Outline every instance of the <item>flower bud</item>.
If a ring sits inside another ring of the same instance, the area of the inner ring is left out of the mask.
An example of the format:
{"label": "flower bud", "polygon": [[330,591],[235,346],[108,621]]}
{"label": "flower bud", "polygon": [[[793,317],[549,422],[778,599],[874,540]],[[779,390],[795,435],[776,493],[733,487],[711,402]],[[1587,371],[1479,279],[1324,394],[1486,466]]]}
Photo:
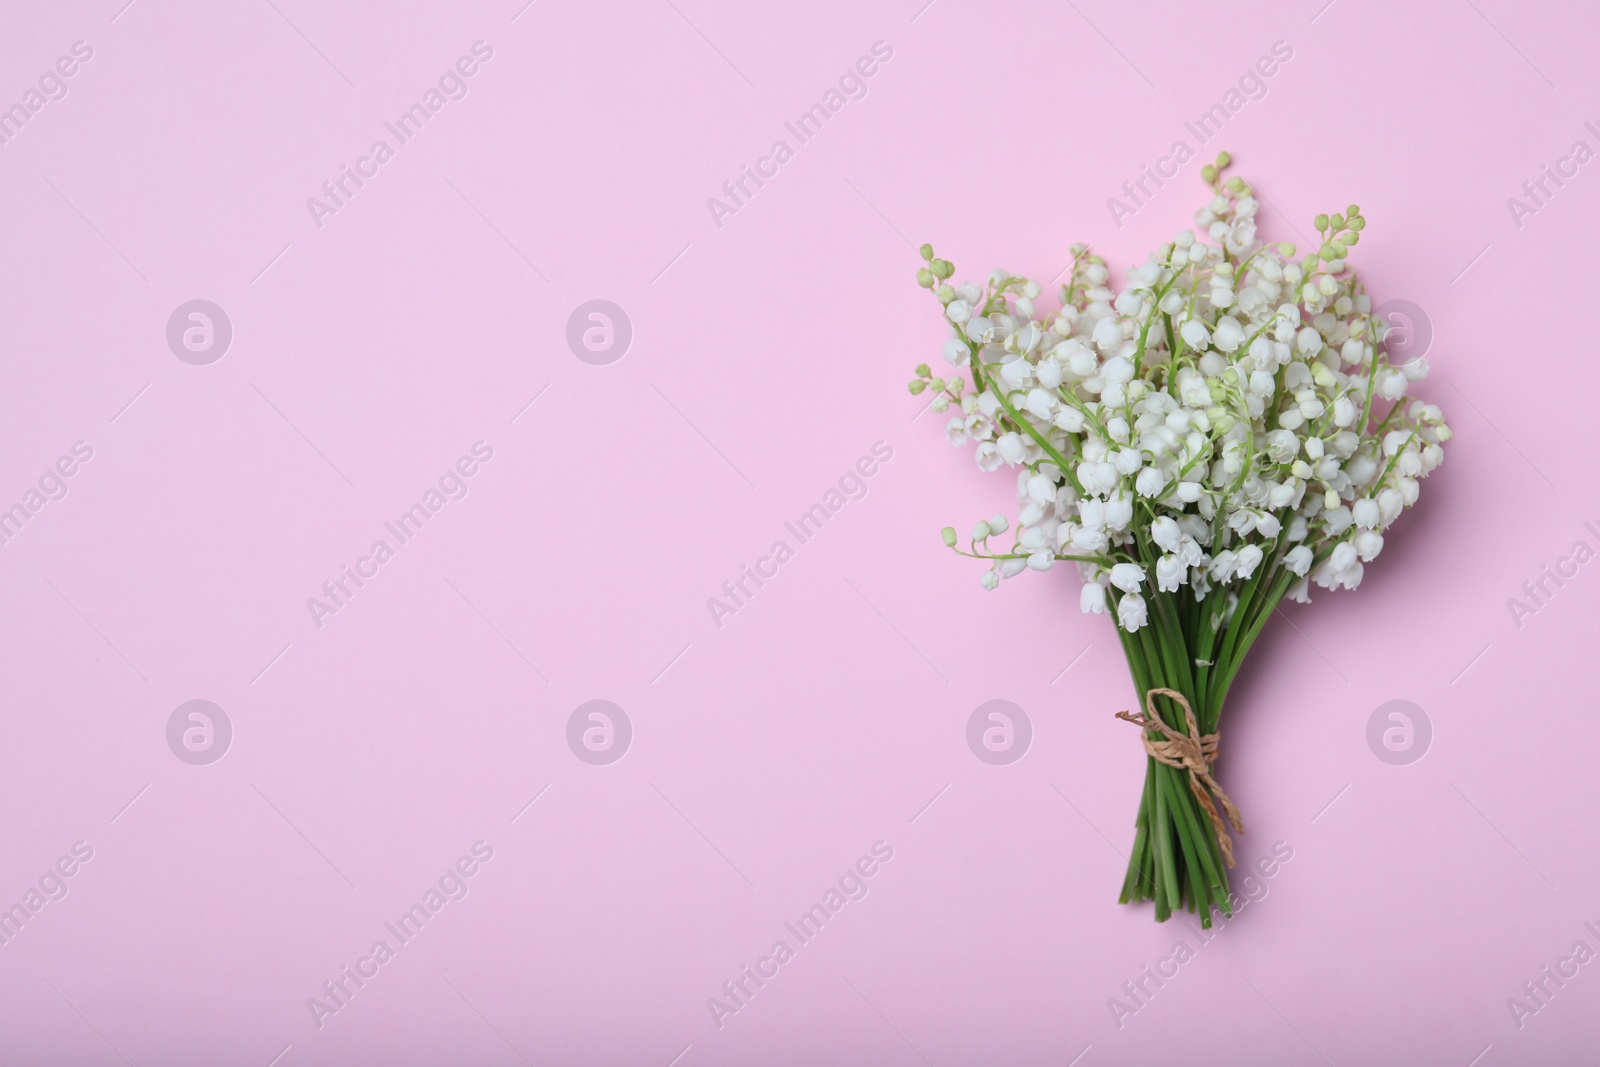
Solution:
{"label": "flower bud", "polygon": [[954,527],[946,527],[941,530],[941,536],[945,544],[949,547],[955,547],[957,540],[957,533]]}
{"label": "flower bud", "polygon": [[931,244],[925,243],[919,249],[920,256],[926,261],[932,261],[934,254]]}

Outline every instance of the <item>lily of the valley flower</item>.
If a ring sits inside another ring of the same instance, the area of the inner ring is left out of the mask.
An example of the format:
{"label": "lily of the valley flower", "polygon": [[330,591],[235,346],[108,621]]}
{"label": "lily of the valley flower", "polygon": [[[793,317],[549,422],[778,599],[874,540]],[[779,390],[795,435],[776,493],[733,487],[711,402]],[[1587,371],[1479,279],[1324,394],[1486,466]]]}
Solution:
{"label": "lily of the valley flower", "polygon": [[999,270],[980,283],[949,284],[951,266],[926,247],[921,281],[939,297],[950,334],[941,355],[973,376],[947,382],[920,368],[913,392],[933,387],[935,409],[960,408],[945,428],[952,445],[974,444],[981,469],[1019,468],[1015,540],[1009,550],[992,539],[1007,529],[998,515],[970,553],[992,561],[983,585],[1069,558],[1085,569],[1084,612],[1114,612],[1121,629],[1134,632],[1149,623],[1149,597],[1234,595],[1255,584],[1298,600],[1310,597],[1308,584],[1354,589],[1385,547],[1385,530],[1419,497],[1419,481],[1440,464],[1450,432],[1438,408],[1410,396],[1428,368],[1421,358],[1395,367],[1384,350],[1388,330],[1347,261],[1366,224],[1358,209],[1317,219],[1322,246],[1298,260],[1293,246],[1257,242],[1257,199],[1246,182],[1212,173],[1213,194],[1187,229],[1131,269],[1118,290],[1104,261],[1078,245],[1058,311],[1042,310],[1044,285]]}

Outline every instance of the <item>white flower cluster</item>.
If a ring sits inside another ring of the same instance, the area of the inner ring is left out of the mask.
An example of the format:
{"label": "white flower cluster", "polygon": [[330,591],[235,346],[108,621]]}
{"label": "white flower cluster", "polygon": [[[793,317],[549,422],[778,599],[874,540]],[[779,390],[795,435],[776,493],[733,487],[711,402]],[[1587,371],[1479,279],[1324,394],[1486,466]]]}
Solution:
{"label": "white flower cluster", "polygon": [[[1436,406],[1407,397],[1410,386],[1427,374],[1424,359],[1392,366],[1382,346],[1386,330],[1346,260],[1366,224],[1357,207],[1315,220],[1324,244],[1297,263],[1294,246],[1257,243],[1257,199],[1241,178],[1221,178],[1227,154],[1202,170],[1214,194],[1187,229],[1133,269],[1119,293],[1103,260],[1078,245],[1059,311],[1039,309],[1040,284],[997,269],[984,284],[948,284],[954,267],[924,246],[919,282],[937,295],[951,334],[942,355],[973,377],[937,378],[924,363],[909,386],[914,395],[932,389],[934,411],[953,413],[946,430],[953,445],[974,444],[981,469],[1018,468],[1018,510],[1011,549],[991,549],[989,541],[1012,526],[1003,516],[976,525],[966,554],[994,561],[982,580],[988,589],[1026,569],[1048,570],[1059,560],[1076,561],[1084,579],[1082,610],[1115,613],[1125,632],[1146,624],[1152,592],[1203,598],[1256,581],[1299,600],[1309,599],[1308,584],[1353,589],[1384,545],[1384,532],[1418,497],[1420,479],[1440,464],[1450,432]],[[946,527],[944,541],[956,549],[956,531]]]}

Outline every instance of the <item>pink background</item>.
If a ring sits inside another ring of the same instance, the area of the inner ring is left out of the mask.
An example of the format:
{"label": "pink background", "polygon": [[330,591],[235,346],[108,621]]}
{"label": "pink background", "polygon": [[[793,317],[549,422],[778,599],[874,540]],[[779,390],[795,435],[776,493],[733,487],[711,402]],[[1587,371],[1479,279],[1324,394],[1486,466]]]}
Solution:
{"label": "pink background", "polygon": [[[1505,1002],[1600,925],[1592,669],[1600,564],[1587,565],[1519,628],[1506,603],[1597,524],[1592,305],[1600,163],[1589,163],[1519,228],[1505,203],[1599,121],[1594,12],[1574,4],[1309,2],[1184,5],[644,1],[349,5],[99,0],[9,7],[0,22],[0,106],[16,101],[79,39],[94,55],[0,152],[7,226],[0,247],[0,506],[10,506],[80,439],[95,455],[0,553],[5,742],[0,747],[0,907],[19,900],[79,840],[95,854],[0,953],[0,1060],[76,1064],[1139,1064],[1188,1052],[1191,1062],[1486,1065],[1574,1062],[1600,1039],[1600,964],[1585,966],[1520,1030]],[[1065,569],[987,592],[936,535],[1010,505],[1014,479],[980,474],[903,386],[944,337],[910,246],[928,239],[971,278],[998,266],[1050,280],[1084,239],[1121,267],[1188,224],[1202,192],[1196,160],[1119,230],[1105,206],[1278,41],[1294,53],[1218,138],[1267,197],[1266,233],[1301,243],[1311,215],[1358,201],[1370,221],[1356,259],[1374,293],[1422,307],[1435,332],[1423,395],[1445,407],[1458,437],[1360,591],[1289,609],[1268,629],[1230,703],[1222,779],[1246,815],[1245,859],[1285,841],[1294,853],[1255,902],[1119,1028],[1107,1002],[1192,932],[1115,903],[1145,761],[1118,711],[1133,695],[1109,622],[1081,615]],[[480,439],[495,450],[469,486],[319,630],[305,604]],[[479,839],[495,852],[453,901],[319,1029],[306,1004]],[[319,229],[305,204],[480,39],[494,52],[455,99]],[[720,1029],[706,1005],[879,840],[894,849],[869,886]],[[713,626],[706,604],[880,439],[894,457],[738,614]],[[894,52],[852,100],[720,229],[705,205],[880,40]],[[1019,763],[990,767],[966,747],[967,716],[991,698],[1023,706],[1035,735]],[[235,336],[221,361],[194,367],[167,349],[167,317],[196,297],[225,308]],[[572,709],[601,697],[626,709],[632,748],[608,767],[582,763],[565,742]],[[1391,767],[1367,748],[1368,716],[1395,698],[1425,709],[1434,740],[1420,763]],[[221,761],[192,767],[167,748],[168,716],[193,698],[222,706],[235,733]],[[625,309],[634,339],[620,362],[590,366],[566,345],[568,315],[597,297]]]}

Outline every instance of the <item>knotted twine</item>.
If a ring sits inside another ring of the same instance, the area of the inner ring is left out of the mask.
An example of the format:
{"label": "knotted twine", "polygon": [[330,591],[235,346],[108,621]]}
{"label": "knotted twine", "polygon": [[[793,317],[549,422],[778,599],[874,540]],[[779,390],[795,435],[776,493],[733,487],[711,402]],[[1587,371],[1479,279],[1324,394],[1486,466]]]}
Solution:
{"label": "knotted twine", "polygon": [[[1217,759],[1220,738],[1216,733],[1200,735],[1195,713],[1182,693],[1166,688],[1152,688],[1146,694],[1146,713],[1137,714],[1121,710],[1115,717],[1164,734],[1165,740],[1154,739],[1147,733],[1141,734],[1147,753],[1155,760],[1170,767],[1187,770],[1190,788],[1197,800],[1210,817],[1227,867],[1231,869],[1235,865],[1231,839],[1207,789],[1221,805],[1236,832],[1243,834],[1244,829],[1239,811],[1212,776],[1208,767]],[[1167,696],[1183,707],[1188,731],[1187,735],[1168,726],[1155,711],[1155,698],[1158,694]]]}

